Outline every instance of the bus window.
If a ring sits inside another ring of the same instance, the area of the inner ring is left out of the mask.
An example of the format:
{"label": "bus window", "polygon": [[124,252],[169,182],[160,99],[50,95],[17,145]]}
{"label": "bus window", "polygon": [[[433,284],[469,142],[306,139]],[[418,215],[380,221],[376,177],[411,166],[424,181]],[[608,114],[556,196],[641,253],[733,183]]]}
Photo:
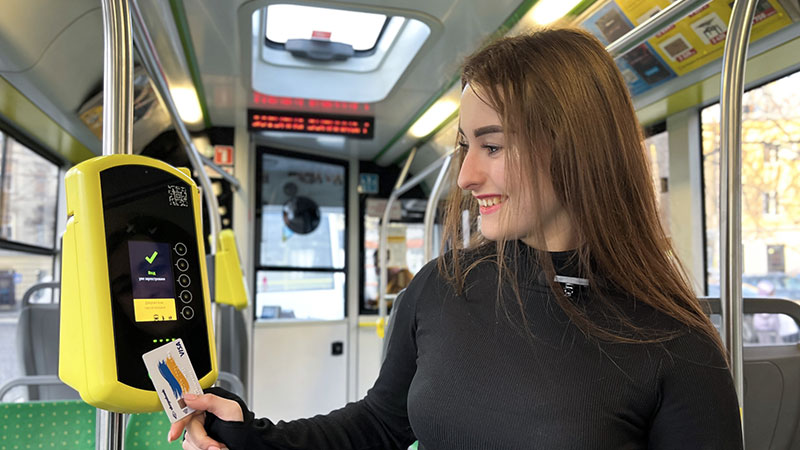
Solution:
{"label": "bus window", "polygon": [[[800,82],[800,73],[795,73],[746,92],[743,99],[742,150],[742,223],[744,296],[800,298],[800,226],[796,220],[800,215],[800,204],[796,201],[800,193],[800,145],[796,138],[800,130],[800,96],[796,88]],[[719,295],[719,190],[720,106],[716,104],[703,109],[701,114],[702,126],[708,295]],[[763,317],[758,320],[752,319],[754,331],[757,322],[778,324],[782,321]],[[786,322],[784,328],[788,330],[792,327]]]}
{"label": "bus window", "polygon": [[[422,221],[428,200],[418,199],[398,199],[395,203],[395,213],[388,227],[387,244],[387,303],[390,308],[397,293],[408,285],[413,277],[425,264],[423,241],[424,233],[424,225]],[[379,269],[378,253],[381,217],[385,208],[387,200],[382,199],[368,198],[363,220],[364,232],[364,267],[363,294],[360,310],[360,314],[375,314],[378,310]],[[438,255],[441,231],[441,225],[437,223],[434,226],[434,257]]]}
{"label": "bus window", "polygon": [[258,254],[256,272],[256,318],[267,319],[285,318],[335,320],[344,318],[345,305],[346,235],[346,165],[336,160],[320,159],[263,149],[259,152],[258,187]]}
{"label": "bus window", "polygon": [[[744,314],[742,325],[742,338],[744,345],[752,346],[755,345],[778,345],[783,344],[796,345],[800,340],[800,327],[796,321],[791,317],[785,314],[776,314],[759,313],[755,314]],[[711,317],[712,322],[721,334],[722,322],[722,316],[718,314],[712,314]]]}
{"label": "bus window", "polygon": [[42,247],[52,248],[54,244],[58,179],[58,167],[11,137],[6,137],[2,146],[2,193],[0,199],[0,217],[2,221],[0,228],[0,238],[7,240]]}
{"label": "bus window", "polygon": [[651,161],[653,180],[656,191],[656,198],[658,202],[659,214],[661,219],[661,223],[667,236],[670,236],[670,219],[668,183],[669,171],[669,149],[668,134],[665,121],[645,129],[645,146]]}

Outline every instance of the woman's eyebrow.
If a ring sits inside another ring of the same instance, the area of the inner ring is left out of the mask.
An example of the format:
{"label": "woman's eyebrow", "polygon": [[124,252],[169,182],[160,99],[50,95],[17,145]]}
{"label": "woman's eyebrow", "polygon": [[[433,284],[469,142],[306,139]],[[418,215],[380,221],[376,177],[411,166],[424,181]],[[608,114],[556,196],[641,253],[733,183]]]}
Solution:
{"label": "woman's eyebrow", "polygon": [[[498,125],[490,125],[488,126],[481,127],[474,130],[474,135],[476,138],[486,134],[498,133],[502,133],[503,131],[502,127]],[[466,137],[466,133],[459,126],[458,131],[459,136],[463,136]]]}
{"label": "woman's eyebrow", "polygon": [[499,133],[503,133],[503,128],[499,125],[491,125],[487,126],[481,127],[474,130],[474,135],[476,138],[486,134]]}

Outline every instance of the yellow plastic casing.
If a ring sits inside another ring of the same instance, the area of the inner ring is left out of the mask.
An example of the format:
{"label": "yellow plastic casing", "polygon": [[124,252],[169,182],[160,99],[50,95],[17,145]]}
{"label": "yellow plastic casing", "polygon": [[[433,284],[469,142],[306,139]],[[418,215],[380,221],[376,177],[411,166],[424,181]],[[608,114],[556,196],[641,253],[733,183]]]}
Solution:
{"label": "yellow plastic casing", "polygon": [[230,305],[239,310],[246,308],[248,303],[248,297],[243,274],[240,263],[235,237],[233,231],[229,229],[225,229],[219,233],[217,241],[217,252],[215,256],[215,300],[217,303]]}
{"label": "yellow plastic casing", "polygon": [[[201,218],[199,190],[193,180],[182,171],[158,160],[136,155],[113,155],[98,157],[82,162],[68,171],[65,178],[68,220],[63,240],[59,364],[59,378],[78,391],[84,401],[95,407],[119,413],[133,413],[157,411],[163,409],[155,391],[138,389],[118,381],[114,337],[100,174],[103,170],[122,165],[145,165],[170,173],[190,186],[193,199],[193,211],[202,282],[211,371],[198,380],[203,388],[210,387],[216,380],[218,373],[211,313]],[[129,357],[141,359],[141,354]]]}

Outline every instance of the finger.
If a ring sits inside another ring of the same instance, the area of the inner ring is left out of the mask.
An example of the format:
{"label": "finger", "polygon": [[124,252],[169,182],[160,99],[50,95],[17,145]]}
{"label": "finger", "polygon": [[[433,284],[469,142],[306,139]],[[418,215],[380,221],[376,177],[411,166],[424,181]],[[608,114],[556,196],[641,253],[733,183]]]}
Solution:
{"label": "finger", "polygon": [[186,441],[189,442],[201,450],[207,450],[214,447],[220,449],[225,446],[208,436],[203,426],[203,419],[197,418],[189,422],[187,426]]}
{"label": "finger", "polygon": [[[182,444],[182,449],[185,450],[203,450],[186,440],[184,440]],[[215,450],[216,448],[215,446],[211,446],[208,450]],[[227,448],[224,448],[220,450],[227,450]]]}
{"label": "finger", "polygon": [[187,393],[184,397],[186,404],[190,407],[197,410],[207,411],[213,414],[219,418],[226,421],[243,421],[243,416],[242,410],[238,403],[232,400],[222,398],[213,394],[204,394],[199,396],[195,396]]}
{"label": "finger", "polygon": [[180,436],[187,424],[192,418],[192,415],[189,415],[173,423],[170,427],[168,434],[168,443],[173,441]]}
{"label": "finger", "polygon": [[185,440],[184,440],[182,444],[182,449],[185,450],[201,450],[190,442],[191,441]]}

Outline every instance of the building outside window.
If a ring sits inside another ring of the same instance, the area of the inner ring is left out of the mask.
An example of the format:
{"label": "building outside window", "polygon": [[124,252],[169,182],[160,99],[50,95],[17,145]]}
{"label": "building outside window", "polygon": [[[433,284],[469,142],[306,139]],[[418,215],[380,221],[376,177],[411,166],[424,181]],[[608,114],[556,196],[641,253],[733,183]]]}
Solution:
{"label": "building outside window", "polygon": [[[800,134],[800,93],[796,88],[800,83],[799,72],[745,92],[742,129],[742,209],[743,293],[745,297],[782,297],[800,300],[800,142],[797,138]],[[702,132],[706,236],[706,265],[708,296],[719,296],[719,259],[720,107],[718,103],[702,109]],[[746,343],[798,342],[798,327],[790,317],[781,315],[767,319],[763,314],[745,318],[744,335]]]}
{"label": "building outside window", "polygon": [[[56,253],[56,218],[59,189],[60,167],[16,139],[0,130],[0,342],[7,344],[0,347],[0,385],[23,374],[17,353],[17,326],[23,295],[35,284],[56,280],[58,270],[54,265]],[[58,300],[51,289],[37,290],[30,298],[30,303],[50,303]],[[7,402],[27,400],[27,390],[23,388],[14,388],[2,400]]]}

